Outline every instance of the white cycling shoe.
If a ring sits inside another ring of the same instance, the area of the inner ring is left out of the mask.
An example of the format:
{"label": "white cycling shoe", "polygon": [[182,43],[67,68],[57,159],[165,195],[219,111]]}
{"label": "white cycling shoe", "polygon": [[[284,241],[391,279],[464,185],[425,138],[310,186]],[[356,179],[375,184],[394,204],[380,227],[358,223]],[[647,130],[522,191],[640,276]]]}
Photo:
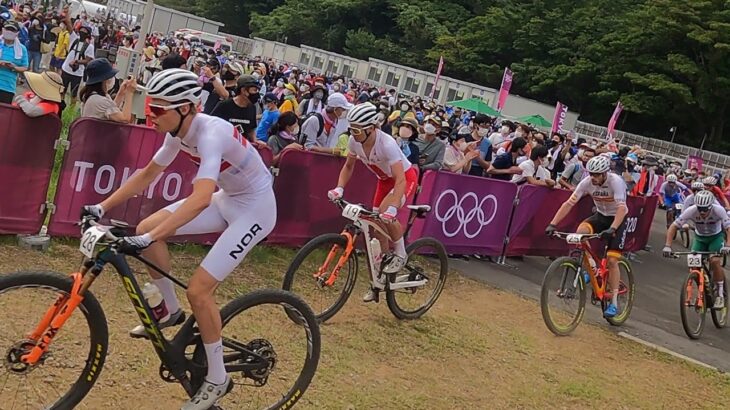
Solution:
{"label": "white cycling shoe", "polygon": [[232,387],[232,381],[230,377],[226,375],[226,381],[222,384],[219,385],[211,383],[206,380],[195,395],[181,407],[181,410],[206,410],[215,405],[216,402],[230,391]]}
{"label": "white cycling shoe", "polygon": [[716,309],[721,310],[719,309],[724,309],[725,305],[725,301],[723,296],[718,296],[714,298],[714,303],[713,308]]}

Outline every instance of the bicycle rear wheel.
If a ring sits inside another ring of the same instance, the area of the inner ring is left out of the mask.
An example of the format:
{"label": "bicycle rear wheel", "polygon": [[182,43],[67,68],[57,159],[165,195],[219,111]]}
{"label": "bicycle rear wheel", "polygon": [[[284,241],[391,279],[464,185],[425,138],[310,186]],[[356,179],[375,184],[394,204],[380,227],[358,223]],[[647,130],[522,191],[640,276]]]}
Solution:
{"label": "bicycle rear wheel", "polygon": [[686,249],[690,249],[691,239],[691,235],[689,230],[685,229],[681,229],[680,232],[682,243],[682,244]]}
{"label": "bicycle rear wheel", "polygon": [[416,287],[391,290],[386,293],[387,304],[390,310],[398,319],[407,320],[417,319],[427,312],[434,304],[439,297],[444,287],[448,272],[448,259],[445,248],[438,240],[431,238],[421,238],[408,245],[406,249],[408,256],[407,263],[399,273],[388,275],[391,284],[409,281],[418,281],[427,280],[424,285]]}
{"label": "bicycle rear wheel", "polygon": [[[221,310],[223,325],[222,334],[225,364],[234,385],[232,391],[218,401],[217,406],[221,409],[290,409],[302,396],[308,387],[317,369],[321,348],[320,330],[315,315],[302,299],[290,292],[276,289],[261,289],[233,300]],[[193,362],[204,369],[207,365],[205,350],[201,342],[196,345],[193,354]],[[231,370],[231,366],[242,366],[254,364],[263,360],[264,367],[256,370]],[[192,383],[193,390],[197,391],[205,378],[205,370],[193,376]],[[292,319],[289,315],[297,315],[297,319]]]}
{"label": "bicycle rear wheel", "polygon": [[722,328],[726,326],[727,322],[728,306],[728,298],[727,283],[725,280],[725,285],[723,288],[723,294],[725,302],[725,308],[717,310],[713,308],[710,312],[711,312],[711,317],[714,324],[716,328]]}
{"label": "bicycle rear wheel", "polygon": [[559,336],[565,336],[573,332],[582,319],[585,311],[586,295],[586,289],[583,276],[583,272],[580,268],[580,264],[576,259],[568,257],[562,257],[555,260],[548,268],[543,280],[541,292],[541,309],[543,320],[550,331]]}
{"label": "bicycle rear wheel", "polygon": [[0,276],[0,350],[3,362],[0,366],[0,408],[7,410],[32,408],[69,409],[76,407],[88,393],[98,378],[104,365],[108,344],[108,330],[105,315],[96,298],[89,291],[84,295],[84,299],[77,309],[80,313],[74,312],[53,339],[46,352],[34,367],[21,362],[20,358],[37,344],[27,338],[39,323],[48,309],[61,298],[69,296],[72,289],[72,279],[57,273],[43,272],[21,272]]}
{"label": "bicycle rear wheel", "polygon": [[303,298],[311,307],[320,323],[327,321],[335,315],[344,305],[352,293],[356,281],[358,266],[356,253],[353,249],[345,263],[341,268],[334,282],[328,283],[335,267],[346,251],[347,239],[342,234],[324,234],[313,239],[300,249],[286,272],[282,289],[293,292]]}
{"label": "bicycle rear wheel", "polygon": [[[610,325],[619,326],[628,320],[633,306],[635,294],[635,283],[633,274],[630,263],[625,258],[621,258],[618,262],[620,277],[618,300],[618,306],[620,310],[619,314],[611,318],[605,318]],[[607,285],[607,294],[611,296],[611,290]]]}
{"label": "bicycle rear wheel", "polygon": [[680,291],[680,310],[682,325],[685,332],[690,339],[698,339],[704,329],[706,310],[706,302],[703,291],[702,293],[699,288],[699,278],[697,272],[691,272],[684,282]]}

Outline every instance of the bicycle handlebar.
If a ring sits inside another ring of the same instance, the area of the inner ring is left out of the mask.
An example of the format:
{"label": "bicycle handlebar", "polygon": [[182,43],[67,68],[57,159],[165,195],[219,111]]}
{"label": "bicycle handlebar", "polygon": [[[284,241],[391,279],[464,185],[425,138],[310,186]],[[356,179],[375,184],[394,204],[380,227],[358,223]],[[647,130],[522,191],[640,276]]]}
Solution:
{"label": "bicycle handlebar", "polygon": [[601,234],[581,234],[566,232],[557,232],[557,231],[552,234],[552,237],[555,237],[561,239],[566,239],[568,236],[573,235],[580,235],[581,239],[581,242],[590,241],[588,240],[596,239],[601,237]]}
{"label": "bicycle handlebar", "polygon": [[358,205],[364,209],[359,214],[367,217],[371,219],[375,219],[380,220],[380,217],[378,212],[373,211],[366,209],[363,205],[359,204],[353,204],[347,201],[342,198],[338,198],[330,201],[334,203],[341,209],[344,209],[348,205]]}

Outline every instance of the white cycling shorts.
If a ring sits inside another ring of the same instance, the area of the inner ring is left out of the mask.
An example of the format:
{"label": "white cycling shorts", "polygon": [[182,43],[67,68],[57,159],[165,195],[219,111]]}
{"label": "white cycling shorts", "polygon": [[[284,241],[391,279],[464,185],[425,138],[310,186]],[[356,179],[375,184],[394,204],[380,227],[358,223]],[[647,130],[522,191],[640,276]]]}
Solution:
{"label": "white cycling shorts", "polygon": [[[277,213],[275,196],[271,189],[254,195],[241,195],[232,197],[221,191],[214,193],[210,205],[192,220],[178,229],[174,235],[191,235],[223,232],[200,265],[216,279],[221,282],[238,266],[252,248],[269,235],[275,226]],[[174,212],[185,200],[181,200],[166,207],[165,211]]]}

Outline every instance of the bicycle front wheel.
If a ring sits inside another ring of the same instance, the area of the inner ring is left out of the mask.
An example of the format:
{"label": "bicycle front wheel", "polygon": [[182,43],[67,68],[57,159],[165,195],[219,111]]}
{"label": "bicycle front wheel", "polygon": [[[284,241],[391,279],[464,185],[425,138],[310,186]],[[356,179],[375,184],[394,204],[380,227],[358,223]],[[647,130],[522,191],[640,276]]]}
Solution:
{"label": "bicycle front wheel", "polygon": [[[635,294],[635,284],[633,272],[630,263],[625,258],[621,258],[618,262],[620,277],[618,296],[618,306],[620,310],[619,314],[611,318],[605,318],[611,325],[620,326],[628,320],[633,306]],[[611,289],[607,286],[606,294],[611,295]]]}
{"label": "bicycle front wheel", "polygon": [[687,229],[681,229],[680,232],[682,243],[682,244],[686,249],[690,249],[691,239],[691,234],[689,230]]}
{"label": "bicycle front wheel", "polygon": [[541,310],[544,322],[550,331],[556,335],[563,336],[570,334],[579,325],[585,312],[586,292],[582,269],[580,269],[580,264],[576,259],[568,257],[562,257],[555,260],[548,268],[543,280],[541,292]]}
{"label": "bicycle front wheel", "polygon": [[713,323],[716,328],[722,328],[726,326],[727,322],[728,306],[727,307],[728,301],[728,297],[727,284],[725,280],[725,285],[723,288],[723,294],[725,302],[725,306],[721,309],[711,309],[711,316]]}
{"label": "bicycle front wheel", "polygon": [[[283,289],[295,293],[304,299],[311,307],[320,323],[327,321],[335,315],[345,304],[352,292],[356,281],[358,265],[356,253],[354,249],[347,255],[347,239],[342,234],[324,234],[313,239],[300,249],[286,272],[283,284]],[[347,257],[346,262],[335,271],[342,257]]]}
{"label": "bicycle front wheel", "polygon": [[26,337],[34,330],[49,309],[57,302],[69,297],[73,284],[71,279],[56,273],[42,272],[21,272],[0,276],[0,351],[3,355],[0,371],[0,407],[7,410],[22,409],[71,409],[77,406],[88,393],[98,378],[104,365],[108,344],[108,329],[104,313],[96,298],[88,291],[82,302],[61,328],[38,363],[32,367],[19,360],[37,344]]}
{"label": "bicycle front wheel", "polygon": [[704,292],[700,290],[699,281],[699,275],[695,272],[691,272],[683,283],[680,293],[680,311],[683,328],[688,337],[692,339],[698,339],[703,331],[706,313],[706,300],[704,296]]}
{"label": "bicycle front wheel", "polygon": [[404,282],[420,282],[424,284],[408,288],[403,288],[388,291],[386,295],[387,304],[393,315],[402,320],[410,320],[419,318],[431,308],[439,297],[444,287],[448,272],[448,260],[445,248],[438,240],[431,238],[421,238],[408,245],[406,249],[408,256],[407,263],[399,273],[389,275],[391,285]]}
{"label": "bicycle front wheel", "polygon": [[[233,383],[233,390],[218,401],[218,407],[224,409],[290,409],[302,396],[307,389],[317,369],[321,348],[321,339],[319,326],[314,314],[307,304],[299,297],[290,292],[276,289],[261,289],[233,300],[221,310],[223,326],[222,332],[224,363]],[[202,368],[207,366],[205,350],[201,342],[196,345],[193,355],[193,362]],[[205,372],[200,372],[193,376],[192,386],[195,392],[204,380]],[[293,320],[290,315],[297,315]]]}

